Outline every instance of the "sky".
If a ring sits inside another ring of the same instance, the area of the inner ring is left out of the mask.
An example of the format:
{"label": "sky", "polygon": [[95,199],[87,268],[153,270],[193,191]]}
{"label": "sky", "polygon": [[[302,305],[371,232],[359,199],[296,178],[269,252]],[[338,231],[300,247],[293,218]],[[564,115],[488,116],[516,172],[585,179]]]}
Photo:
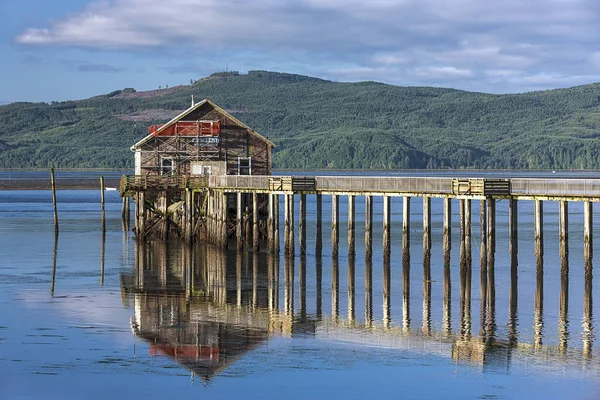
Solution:
{"label": "sky", "polygon": [[491,93],[513,93],[567,87],[600,81],[600,0],[211,0],[0,0],[0,14],[3,20],[0,30],[0,104],[18,101],[59,101],[81,99],[129,87],[139,91],[190,83],[214,72],[260,70],[294,73],[343,82],[370,80],[405,86],[436,86]]}

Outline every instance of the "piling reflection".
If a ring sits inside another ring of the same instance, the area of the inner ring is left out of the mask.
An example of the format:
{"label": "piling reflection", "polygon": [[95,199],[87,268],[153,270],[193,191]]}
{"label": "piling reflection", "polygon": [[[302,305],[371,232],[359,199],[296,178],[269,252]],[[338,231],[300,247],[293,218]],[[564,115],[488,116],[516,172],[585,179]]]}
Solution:
{"label": "piling reflection", "polygon": [[[495,308],[487,308],[481,331],[472,332],[469,269],[460,269],[460,303],[457,329],[452,329],[449,295],[437,301],[444,307],[441,322],[431,318],[437,303],[434,292],[437,286],[425,281],[422,309],[424,322],[420,328],[412,329],[407,321],[393,323],[391,301],[393,287],[383,288],[384,309],[382,322],[373,321],[372,263],[370,258],[365,258],[365,287],[364,320],[355,299],[355,260],[350,256],[347,265],[341,264],[336,257],[332,259],[332,309],[330,315],[322,315],[322,263],[318,253],[315,259],[316,272],[315,280],[307,279],[307,266],[311,265],[306,256],[299,257],[298,283],[295,279],[295,257],[283,257],[283,304],[279,307],[280,257],[264,253],[230,252],[209,245],[190,248],[183,244],[159,242],[140,243],[136,245],[136,267],[134,272],[121,274],[122,289],[133,306],[132,328],[136,336],[147,342],[150,354],[170,357],[194,373],[207,379],[223,370],[241,356],[264,344],[272,336],[310,335],[325,340],[337,340],[440,354],[458,362],[467,362],[485,367],[491,365],[508,368],[515,363],[540,364],[562,368],[568,363],[585,364],[600,371],[600,362],[593,357],[594,331],[592,309],[592,288],[591,265],[586,267],[584,306],[581,335],[582,343],[574,343],[569,333],[567,280],[562,282],[557,343],[543,343],[543,299],[538,292],[534,311],[533,342],[526,335],[519,335],[517,301],[510,302],[506,331],[489,330],[490,321],[495,324],[496,315]],[[348,269],[348,310],[340,310],[339,295],[339,272]],[[402,308],[405,317],[410,315],[410,304],[403,301]],[[299,296],[298,304],[293,303],[295,287]],[[516,276],[511,276],[511,288],[517,285]],[[316,312],[310,312],[312,304],[316,304]],[[443,280],[450,281],[449,270]],[[443,282],[449,293],[449,282]]]}

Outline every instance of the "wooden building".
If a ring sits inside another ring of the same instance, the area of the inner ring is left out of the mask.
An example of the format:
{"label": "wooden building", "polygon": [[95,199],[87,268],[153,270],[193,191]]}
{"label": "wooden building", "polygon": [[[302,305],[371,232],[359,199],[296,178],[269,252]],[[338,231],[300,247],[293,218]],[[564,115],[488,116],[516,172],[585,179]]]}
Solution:
{"label": "wooden building", "polygon": [[165,124],[151,126],[147,136],[130,148],[135,154],[135,175],[271,175],[271,155],[274,144],[253,130],[208,99],[198,102]]}
{"label": "wooden building", "polygon": [[[135,175],[122,177],[120,188],[121,195],[124,199],[124,210],[128,209],[129,197],[133,198],[136,204],[134,231],[138,239],[149,240],[156,238],[165,239],[172,236],[183,238],[191,242],[197,239],[214,240],[214,236],[207,233],[208,225],[218,210],[222,219],[222,245],[226,246],[227,239],[230,235],[229,222],[242,223],[242,217],[235,215],[235,194],[209,189],[209,176],[244,175],[271,176],[272,166],[272,151],[274,144],[206,98],[197,104],[192,100],[192,106],[165,124],[150,126],[148,135],[130,148],[135,154]],[[255,198],[248,194],[243,196],[244,222],[248,222],[250,213],[255,214],[263,228],[266,223],[266,199],[264,195]]]}

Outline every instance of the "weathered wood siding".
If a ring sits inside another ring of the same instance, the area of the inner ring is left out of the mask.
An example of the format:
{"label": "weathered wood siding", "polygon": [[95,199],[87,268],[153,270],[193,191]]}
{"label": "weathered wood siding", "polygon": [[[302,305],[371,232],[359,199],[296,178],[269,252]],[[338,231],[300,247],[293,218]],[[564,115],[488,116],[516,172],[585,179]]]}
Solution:
{"label": "weathered wood siding", "polygon": [[[210,104],[206,103],[179,120],[183,122],[204,120],[221,121],[221,143],[218,147],[218,152],[207,161],[225,161],[227,165],[227,174],[232,175],[238,174],[238,158],[251,158],[251,175],[271,175],[271,154],[272,148],[271,144],[245,127],[240,125],[226,114],[224,114]],[[174,174],[190,174],[191,161],[197,160],[198,148],[193,142],[193,137],[179,136],[164,136],[153,138],[140,146],[142,174],[153,175],[160,174],[161,158],[171,157],[175,162]]]}

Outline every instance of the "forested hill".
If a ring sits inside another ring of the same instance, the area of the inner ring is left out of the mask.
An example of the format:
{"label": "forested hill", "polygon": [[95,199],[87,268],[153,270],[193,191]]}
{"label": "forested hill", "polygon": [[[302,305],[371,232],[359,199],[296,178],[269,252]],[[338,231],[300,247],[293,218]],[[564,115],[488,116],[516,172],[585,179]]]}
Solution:
{"label": "forested hill", "polygon": [[277,144],[274,162],[277,168],[357,168],[370,169],[429,168],[532,168],[569,169],[600,168],[600,84],[521,94],[495,95],[429,87],[400,87],[373,82],[339,83],[303,76],[251,70],[246,76],[235,73],[217,73],[188,85],[146,92],[125,89],[79,101],[44,103],[14,103],[0,107],[0,168],[65,167],[131,167],[134,159],[129,147],[145,135],[150,124],[163,122],[190,106],[192,94],[197,101],[208,97],[251,127]]}

